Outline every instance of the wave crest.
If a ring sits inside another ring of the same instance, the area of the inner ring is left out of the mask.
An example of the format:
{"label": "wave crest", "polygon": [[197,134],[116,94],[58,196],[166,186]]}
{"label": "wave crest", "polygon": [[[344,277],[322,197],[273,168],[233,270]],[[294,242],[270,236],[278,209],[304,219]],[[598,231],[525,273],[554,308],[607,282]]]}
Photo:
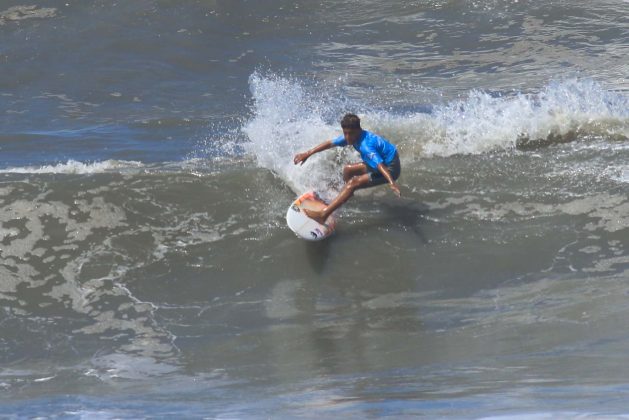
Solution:
{"label": "wave crest", "polygon": [[604,90],[600,85],[591,80],[572,79],[560,82],[552,82],[538,94],[518,94],[508,97],[491,95],[478,91],[471,92],[468,98],[434,109],[432,116],[434,137],[426,142],[424,150],[427,155],[446,156],[456,154],[478,154],[502,149],[525,148],[570,141],[590,135],[601,135],[624,139],[629,138],[629,99],[621,94]]}
{"label": "wave crest", "polygon": [[91,174],[113,172],[118,172],[128,170],[136,170],[145,166],[141,162],[133,161],[128,161],[108,160],[99,162],[85,163],[73,160],[69,160],[65,163],[61,163],[54,165],[32,166],[1,169],[0,173],[29,174]]}
{"label": "wave crest", "polygon": [[313,87],[297,80],[272,75],[267,77],[255,72],[250,78],[250,86],[253,98],[252,117],[241,129],[248,139],[245,148],[256,159],[259,166],[270,169],[297,192],[314,189],[328,195],[341,184],[339,165],[358,159],[351,151],[334,150],[311,157],[302,168],[292,164],[293,155],[341,134],[338,120],[346,111],[359,112],[364,127],[389,139],[399,147],[403,162],[410,163],[428,157],[442,157],[465,154],[479,154],[509,150],[538,148],[553,144],[601,138],[605,141],[624,141],[629,139],[629,99],[624,93],[605,90],[600,84],[588,79],[574,79],[552,82],[537,93],[492,94],[480,91],[471,91],[465,98],[442,105],[426,106],[419,101],[410,109],[422,109],[418,111],[375,110],[370,106],[339,96],[337,86],[332,94],[318,86]]}

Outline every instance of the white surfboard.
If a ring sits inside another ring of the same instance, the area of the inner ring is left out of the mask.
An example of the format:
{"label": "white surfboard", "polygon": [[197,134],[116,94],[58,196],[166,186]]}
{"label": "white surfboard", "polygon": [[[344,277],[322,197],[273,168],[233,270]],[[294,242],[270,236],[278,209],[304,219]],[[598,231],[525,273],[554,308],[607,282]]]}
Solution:
{"label": "white surfboard", "polygon": [[311,241],[316,241],[323,240],[335,232],[336,221],[332,215],[327,219],[324,225],[308,217],[302,209],[320,210],[328,204],[321,200],[315,192],[311,191],[300,196],[289,206],[286,217],[287,223],[290,229],[300,238]]}

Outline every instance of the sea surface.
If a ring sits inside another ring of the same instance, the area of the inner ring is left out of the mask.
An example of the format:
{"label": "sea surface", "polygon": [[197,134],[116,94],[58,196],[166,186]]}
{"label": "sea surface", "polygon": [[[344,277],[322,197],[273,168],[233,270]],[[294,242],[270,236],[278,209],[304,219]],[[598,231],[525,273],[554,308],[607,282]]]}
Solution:
{"label": "sea surface", "polygon": [[[629,412],[629,6],[628,0],[186,0],[0,0],[0,418],[206,418],[229,419],[270,418],[628,418]],[[360,158],[348,148],[322,152],[300,167],[292,164],[293,155],[340,134],[339,120],[346,111],[360,114],[364,126],[397,144],[402,160],[401,199],[385,186],[358,192],[338,213],[338,233],[321,243],[302,242],[285,226],[285,211],[297,194],[313,189],[330,199],[341,189],[341,167]]]}

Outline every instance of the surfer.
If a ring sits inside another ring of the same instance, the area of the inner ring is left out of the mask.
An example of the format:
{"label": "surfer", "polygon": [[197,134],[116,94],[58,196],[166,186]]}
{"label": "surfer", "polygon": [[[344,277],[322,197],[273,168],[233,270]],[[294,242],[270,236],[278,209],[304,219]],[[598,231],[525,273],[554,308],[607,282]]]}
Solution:
{"label": "surfer", "polygon": [[344,147],[351,144],[360,154],[363,162],[346,165],[343,170],[344,187],[335,199],[328,205],[319,211],[304,209],[306,215],[320,223],[324,223],[329,216],[352,196],[355,190],[388,183],[397,196],[402,196],[399,187],[395,181],[400,176],[401,168],[397,147],[382,137],[361,128],[359,116],[349,113],[342,118],[340,123],[344,134],[332,140],[328,140],[305,152],[297,154],[294,158],[294,164],[303,164],[311,155],[336,147]]}

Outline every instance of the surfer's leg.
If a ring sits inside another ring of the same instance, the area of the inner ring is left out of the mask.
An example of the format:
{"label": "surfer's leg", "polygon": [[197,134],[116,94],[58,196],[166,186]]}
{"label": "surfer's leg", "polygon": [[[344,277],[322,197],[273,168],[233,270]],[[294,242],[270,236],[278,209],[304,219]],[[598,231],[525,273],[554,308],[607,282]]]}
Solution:
{"label": "surfer's leg", "polygon": [[363,188],[369,185],[371,178],[369,174],[364,174],[352,177],[345,185],[339,194],[330,204],[320,211],[316,211],[305,209],[306,215],[320,223],[325,223],[325,221],[333,212],[347,201],[353,194],[356,189]]}
{"label": "surfer's leg", "polygon": [[[365,188],[372,187],[388,183],[388,180],[377,170],[367,168],[369,174],[371,178],[371,182],[367,185],[360,188]],[[392,162],[387,165],[387,169],[393,180],[397,180],[401,173],[401,166],[399,156],[397,152]]]}
{"label": "surfer's leg", "polygon": [[361,162],[362,163],[355,163],[346,165],[343,170],[343,179],[345,183],[348,183],[354,176],[358,176],[367,173],[368,171],[366,164]]}

